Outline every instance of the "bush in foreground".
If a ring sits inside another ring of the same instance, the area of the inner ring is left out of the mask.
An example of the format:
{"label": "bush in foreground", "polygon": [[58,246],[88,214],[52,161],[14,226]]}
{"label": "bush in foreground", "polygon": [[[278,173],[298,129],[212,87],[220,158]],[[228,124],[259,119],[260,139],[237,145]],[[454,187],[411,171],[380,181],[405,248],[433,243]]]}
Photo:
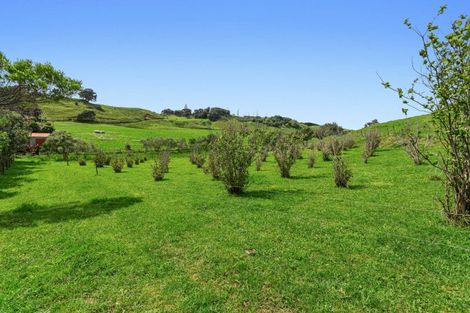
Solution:
{"label": "bush in foreground", "polygon": [[[432,121],[436,131],[436,136],[440,143],[442,148],[438,155],[438,162],[428,157],[423,158],[430,164],[440,170],[444,178],[444,195],[440,202],[449,220],[456,222],[470,224],[470,99],[469,95],[470,85],[470,19],[468,15],[463,14],[453,21],[449,28],[442,29],[434,23],[434,18],[427,26],[426,31],[422,32],[411,24],[407,18],[404,24],[417,34],[422,45],[419,54],[421,58],[422,66],[414,68],[418,75],[409,89],[393,88],[389,82],[382,81],[385,88],[389,88],[395,91],[404,104],[431,113]],[[442,15],[446,10],[446,5],[440,7],[437,15]]]}
{"label": "bush in foreground", "polygon": [[347,188],[348,187],[348,183],[351,177],[352,177],[352,173],[344,161],[342,156],[338,155],[333,158],[333,170],[334,180],[337,187],[343,187]]}
{"label": "bush in foreground", "polygon": [[170,151],[166,150],[165,150],[160,153],[151,166],[152,172],[152,177],[153,177],[155,181],[160,181],[164,179],[165,174],[169,172],[170,155]]}
{"label": "bush in foreground", "polygon": [[301,147],[298,141],[294,138],[283,134],[279,134],[274,147],[274,156],[276,160],[280,170],[281,177],[286,178],[290,178],[290,172],[291,168],[301,153]]}
{"label": "bush in foreground", "polygon": [[212,147],[213,152],[217,157],[217,161],[220,166],[220,177],[229,193],[235,194],[239,194],[243,192],[248,182],[249,176],[248,169],[252,162],[254,154],[254,150],[249,143],[249,134],[246,128],[238,121],[230,121],[224,125],[224,126],[219,137],[213,142]]}

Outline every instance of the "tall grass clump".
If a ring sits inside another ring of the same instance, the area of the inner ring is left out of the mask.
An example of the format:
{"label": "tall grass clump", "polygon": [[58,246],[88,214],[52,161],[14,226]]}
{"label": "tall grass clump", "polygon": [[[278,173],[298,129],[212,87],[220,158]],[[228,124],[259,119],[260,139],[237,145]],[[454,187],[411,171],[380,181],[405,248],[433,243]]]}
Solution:
{"label": "tall grass clump", "polygon": [[274,145],[274,156],[276,160],[280,170],[281,177],[286,178],[290,178],[290,172],[291,168],[302,152],[302,149],[299,141],[292,136],[285,135],[281,133],[278,137]]}
{"label": "tall grass clump", "polygon": [[254,150],[252,146],[249,142],[249,138],[250,134],[244,125],[237,121],[233,120],[226,123],[222,129],[220,134],[214,141],[211,147],[217,158],[217,161],[220,167],[220,178],[229,193],[236,194],[242,193],[248,184],[249,176],[248,169],[252,162],[254,154]]}
{"label": "tall grass clump", "polygon": [[368,163],[368,159],[373,155],[380,145],[381,138],[380,135],[380,131],[376,129],[374,129],[366,132],[365,137],[365,144],[363,154],[363,159],[365,163]]}

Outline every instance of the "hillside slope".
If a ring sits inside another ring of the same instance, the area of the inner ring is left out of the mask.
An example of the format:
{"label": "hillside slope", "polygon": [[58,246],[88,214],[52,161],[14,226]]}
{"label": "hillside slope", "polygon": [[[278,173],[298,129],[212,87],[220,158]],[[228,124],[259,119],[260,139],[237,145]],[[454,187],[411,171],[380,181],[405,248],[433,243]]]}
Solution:
{"label": "hillside slope", "polygon": [[149,110],[137,108],[132,108],[116,107],[100,104],[90,104],[85,102],[85,101],[73,99],[64,99],[56,101],[50,101],[41,103],[40,106],[46,118],[51,121],[74,121],[79,113],[85,110],[93,110],[96,114],[97,122],[106,123],[122,123],[137,122],[152,119],[158,119],[162,117],[158,114]]}
{"label": "hillside slope", "polygon": [[409,127],[414,129],[427,130],[432,128],[431,119],[431,114],[422,115],[395,120],[394,120],[377,124],[370,126],[361,130],[368,129],[378,129],[384,134],[399,134],[404,128]]}

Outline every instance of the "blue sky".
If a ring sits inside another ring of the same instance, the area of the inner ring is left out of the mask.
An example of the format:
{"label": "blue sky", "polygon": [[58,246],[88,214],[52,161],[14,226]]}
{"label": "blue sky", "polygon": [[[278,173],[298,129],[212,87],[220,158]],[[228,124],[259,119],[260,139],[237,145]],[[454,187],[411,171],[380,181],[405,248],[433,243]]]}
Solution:
{"label": "blue sky", "polygon": [[392,82],[406,87],[413,78],[411,60],[418,60],[419,39],[401,23],[406,16],[422,28],[434,16],[440,4],[447,3],[450,10],[438,21],[445,26],[460,13],[470,14],[470,0],[438,1],[431,0],[409,1],[307,1],[293,0],[185,1],[181,0],[155,1],[27,1],[2,1],[0,24],[0,48],[10,59],[27,58],[43,62],[48,61],[70,76],[80,79],[98,93],[98,102],[121,106],[144,107],[158,112],[167,107],[180,108],[186,104],[191,108],[218,106],[228,108],[234,113],[268,115],[280,114],[301,120],[322,123],[335,121],[348,128],[357,128],[374,118],[384,121],[403,117],[400,103],[395,96],[380,85],[376,72]]}

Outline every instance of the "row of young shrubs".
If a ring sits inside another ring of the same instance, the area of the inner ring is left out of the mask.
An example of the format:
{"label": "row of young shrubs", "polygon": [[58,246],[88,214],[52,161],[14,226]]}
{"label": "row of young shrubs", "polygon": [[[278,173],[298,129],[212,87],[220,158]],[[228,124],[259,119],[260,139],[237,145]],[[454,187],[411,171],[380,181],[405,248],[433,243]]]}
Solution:
{"label": "row of young shrubs", "polygon": [[[191,146],[189,156],[190,161],[199,168],[203,168],[205,172],[212,175],[214,179],[222,181],[229,192],[236,194],[243,192],[249,178],[248,168],[255,161],[256,171],[260,170],[269,153],[271,151],[278,165],[281,177],[286,178],[290,177],[291,168],[298,159],[302,158],[302,153],[305,148],[309,149],[307,164],[310,169],[315,165],[315,148],[321,152],[323,160],[328,161],[332,160],[334,181],[338,187],[347,187],[352,173],[343,159],[342,152],[355,146],[355,139],[350,135],[329,137],[320,141],[315,145],[310,145],[294,135],[279,132],[272,136],[263,128],[258,128],[254,130],[249,130],[242,124],[235,121],[226,124],[219,135],[205,145],[195,144]],[[372,155],[374,151],[367,151],[368,156]],[[376,145],[368,145],[376,149]]]}
{"label": "row of young shrubs", "polygon": [[[159,138],[147,139],[144,146],[146,152],[153,150],[156,156],[151,168],[152,177],[157,181],[163,180],[164,176],[169,170],[170,152],[173,147],[179,150],[189,146],[189,158],[191,162],[209,174],[215,179],[222,181],[229,192],[236,194],[242,193],[247,185],[249,176],[248,169],[254,161],[257,171],[261,170],[262,165],[266,160],[268,155],[271,151],[278,165],[281,177],[286,178],[290,177],[291,168],[298,159],[302,158],[303,150],[309,149],[307,164],[309,168],[315,167],[315,150],[320,151],[323,161],[333,161],[333,175],[335,183],[338,187],[347,187],[352,174],[343,158],[343,151],[353,148],[356,144],[354,137],[350,134],[339,136],[330,136],[321,140],[315,144],[309,144],[301,134],[297,132],[287,133],[270,131],[264,127],[250,128],[235,120],[226,123],[218,136],[212,135],[200,140],[192,140],[186,147],[186,142]],[[101,150],[94,148],[94,161],[97,174],[99,169],[109,164],[115,172],[121,172],[126,165],[130,168],[147,160],[146,154],[136,153],[126,144],[124,153],[107,154]],[[380,144],[380,132],[372,130],[368,132],[365,137],[364,159],[366,163]],[[78,154],[79,165],[86,165],[87,155],[90,147],[79,141],[74,141],[74,151]]]}
{"label": "row of young shrubs", "polygon": [[[114,153],[116,154],[108,154],[101,150],[97,150],[94,155],[93,161],[98,175],[98,168],[102,168],[106,165],[111,166],[115,173],[121,173],[125,166],[131,168],[147,161],[148,159],[146,155],[136,154],[129,150],[129,147],[127,152],[125,155]],[[155,181],[163,180],[165,174],[169,172],[169,166],[171,153],[170,150],[162,150],[156,157],[153,164],[151,165],[152,175]],[[79,166],[86,166],[86,156],[81,155],[78,159]]]}

